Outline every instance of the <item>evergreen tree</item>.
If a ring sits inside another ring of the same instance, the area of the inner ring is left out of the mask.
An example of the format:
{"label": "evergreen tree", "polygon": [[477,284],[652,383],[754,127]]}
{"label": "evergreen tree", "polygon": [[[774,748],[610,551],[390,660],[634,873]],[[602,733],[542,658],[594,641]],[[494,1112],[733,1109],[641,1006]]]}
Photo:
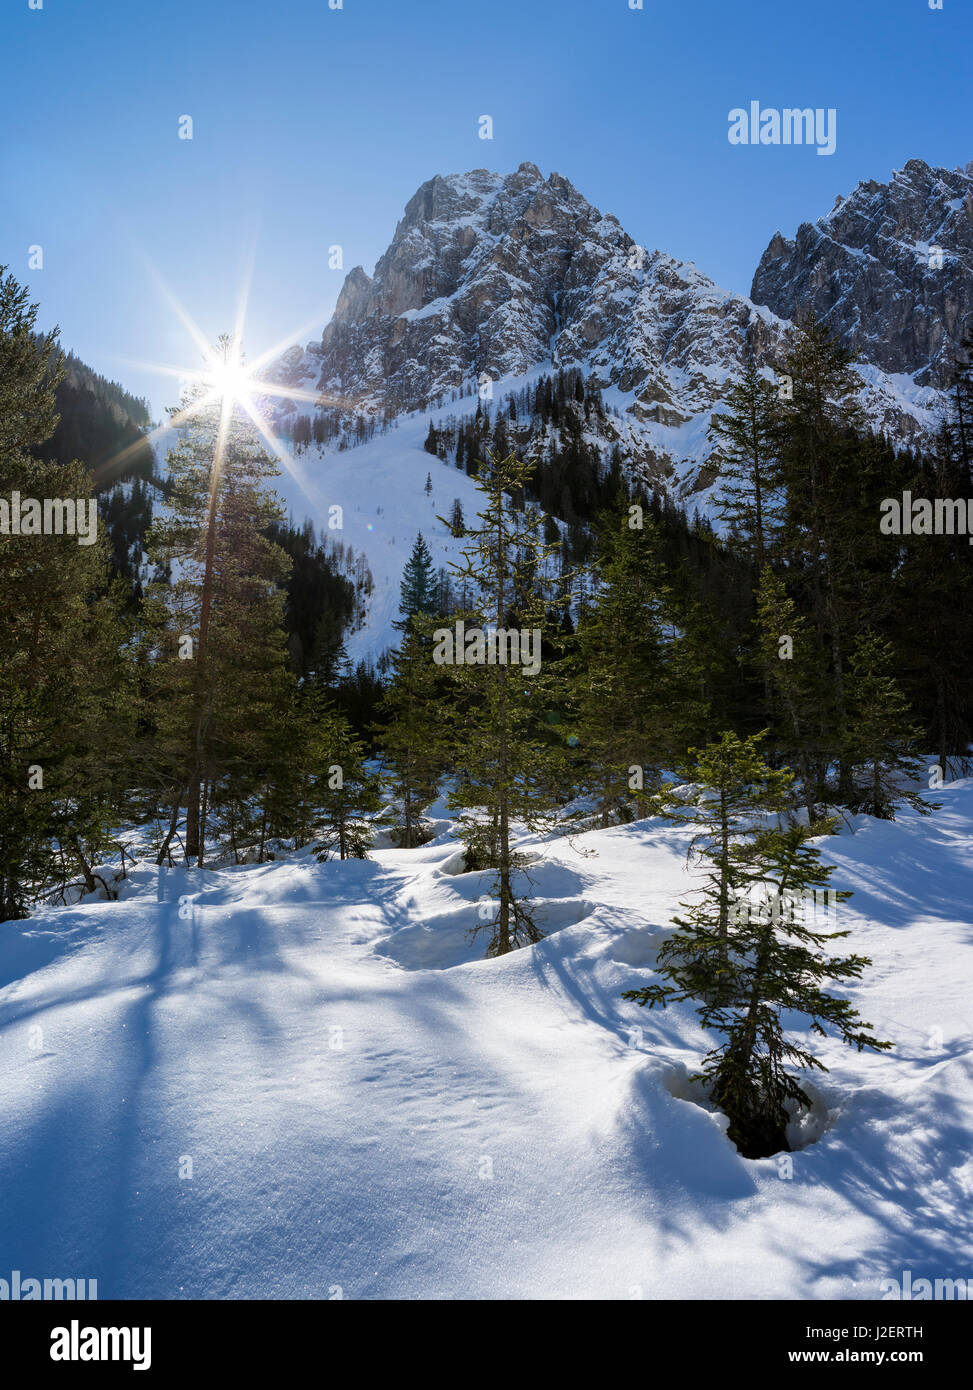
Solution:
{"label": "evergreen tree", "polygon": [[831,758],[839,751],[840,734],[828,720],[827,693],[823,675],[825,658],[816,644],[812,626],[799,612],[782,579],[767,566],[763,569],[757,594],[758,663],[771,696],[773,745],[785,762],[795,765],[800,773],[800,793],[807,810],[809,826],[818,820],[817,803],[827,797],[826,779]]}
{"label": "evergreen tree", "polygon": [[861,811],[879,818],[894,819],[896,801],[905,800],[923,815],[934,807],[906,785],[918,772],[918,755],[914,748],[921,733],[911,720],[907,703],[893,675],[896,660],[891,644],[869,630],[859,637],[850,660],[849,699],[849,726],[846,732],[848,760],[853,766]]}
{"label": "evergreen tree", "polygon": [[713,416],[710,433],[718,442],[716,456],[719,461],[719,489],[717,495],[721,517],[730,524],[732,537],[749,555],[758,570],[762,568],[775,544],[782,515],[781,472],[777,454],[779,425],[776,388],[762,376],[752,359],[747,364],[742,378],[732,386],[724,402],[727,409]]}
{"label": "evergreen tree", "polygon": [[186,860],[203,863],[208,793],[221,778],[238,777],[248,790],[253,768],[271,769],[294,693],[285,637],[283,587],[291,564],[287,555],[267,534],[280,515],[276,499],[264,486],[278,472],[240,412],[203,411],[193,414],[186,438],[169,453],[170,491],[167,508],[152,531],[151,554],[157,564],[171,567],[178,576],[170,586],[156,586],[151,599],[160,648],[155,703],[156,737],[167,758],[170,830],[159,850],[159,863],[167,856],[181,806],[186,805]]}
{"label": "evergreen tree", "polygon": [[959,356],[955,361],[950,391],[950,406],[946,423],[952,454],[955,460],[958,485],[955,496],[973,497],[973,334],[966,338]]}
{"label": "evergreen tree", "polygon": [[[882,536],[895,570],[894,611],[889,627],[902,655],[901,684],[911,706],[921,718],[925,738],[946,778],[957,761],[962,768],[973,736],[973,666],[967,655],[973,645],[973,569],[969,562],[970,549],[966,535],[914,534],[908,537]],[[914,495],[936,501],[969,495],[954,434],[946,425],[937,436],[935,457],[921,460],[907,487]]]}
{"label": "evergreen tree", "polygon": [[[650,791],[665,758],[675,753],[677,719],[672,697],[672,646],[664,628],[670,596],[659,557],[656,531],[647,518],[641,527],[629,525],[634,516],[622,498],[602,520],[596,572],[599,582],[594,604],[586,609],[572,644],[578,739],[585,766],[583,774],[593,796],[602,826],[631,818],[633,805],[645,815]],[[645,786],[645,769],[649,770],[649,787]]]}
{"label": "evergreen tree", "polygon": [[[789,1068],[828,1070],[808,1048],[790,1040],[785,1033],[784,1015],[807,1016],[812,1031],[826,1036],[826,1024],[848,1045],[885,1051],[893,1044],[878,1039],[849,1002],[824,992],[825,982],[859,978],[870,960],[860,955],[828,956],[827,942],[849,935],[847,931],[820,931],[811,904],[830,891],[837,902],[851,895],[828,888],[833,868],[824,866],[804,827],[779,829],[757,824],[769,793],[772,800],[785,790],[780,774],[754,764],[754,746],[734,748],[724,736],[725,753],[709,749],[719,762],[736,762],[742,777],[753,778],[749,842],[728,848],[738,905],[724,928],[716,865],[706,895],[659,950],[657,969],[667,983],[625,992],[623,997],[651,1007],[692,1000],[704,1029],[722,1034],[722,1042],[707,1053],[697,1079],[707,1083],[713,1100],[729,1118],[728,1136],[746,1158],[760,1158],[787,1149],[788,1102],[807,1109],[813,1102]],[[759,888],[763,899],[741,898]],[[745,798],[738,808],[747,815]]]}
{"label": "evergreen tree", "polygon": [[[838,346],[814,317],[808,317],[797,331],[783,369],[792,384],[792,399],[781,403],[780,459],[786,497],[783,537],[784,554],[794,579],[806,592],[819,649],[828,656],[831,699],[836,725],[845,723],[845,685],[850,629],[861,620],[864,595],[855,556],[867,526],[869,544],[878,544],[877,530],[857,505],[862,452],[860,440],[862,417],[858,399],[862,381],[852,369],[853,356]],[[850,769],[841,763],[839,794],[848,799]]]}
{"label": "evergreen tree", "polygon": [[381,808],[379,778],[365,766],[365,748],[342,713],[333,707],[316,701],[311,707],[310,740],[308,748],[308,762],[313,782],[308,794],[311,807],[311,829],[321,845],[318,857],[323,860],[336,853],[340,859],[365,858],[374,836],[367,819]]}
{"label": "evergreen tree", "polygon": [[730,731],[703,748],[689,748],[690,760],[678,768],[686,789],[676,793],[670,784],[660,790],[658,805],[669,818],[691,820],[697,830],[689,849],[689,863],[699,858],[706,863],[706,879],[699,902],[692,907],[688,919],[677,923],[685,929],[710,933],[710,945],[698,961],[718,996],[725,999],[733,988],[729,947],[731,923],[737,904],[749,885],[751,875],[747,860],[747,848],[770,814],[778,815],[786,809],[793,779],[790,774],[770,768],[760,753],[766,730],[742,740]]}
{"label": "evergreen tree", "polygon": [[25,519],[19,534],[14,527],[15,491],[26,499],[74,499],[71,506],[86,507],[93,495],[91,479],[81,464],[35,458],[33,450],[50,436],[56,424],[55,392],[62,368],[55,331],[43,338],[35,334],[37,306],[29,303],[26,290],[0,267],[0,488],[5,520],[0,541],[0,594],[5,618],[0,628],[0,920],[27,916],[31,898],[63,884],[79,870],[87,890],[95,888],[89,860],[103,846],[121,805],[126,733],[132,707],[122,652],[127,634],[120,625],[121,588],[106,585],[108,554],[104,536],[81,546],[76,535],[32,533]]}
{"label": "evergreen tree", "polygon": [[[512,455],[481,465],[476,482],[485,500],[478,527],[468,527],[463,563],[452,567],[473,588],[469,618],[478,630],[462,664],[449,665],[462,706],[464,744],[456,755],[464,774],[448,799],[459,812],[468,866],[494,869],[493,894],[497,905],[486,955],[496,957],[542,938],[526,897],[518,894],[516,876],[523,863],[513,848],[517,823],[532,829],[550,821],[550,787],[557,781],[562,752],[543,728],[543,711],[554,702],[552,664],[543,662],[536,672],[507,661],[506,633],[513,627],[526,631],[531,641],[543,631],[546,609],[544,568],[550,549],[539,539],[544,517],[534,509],[520,510],[514,504],[514,496],[521,498],[532,467]],[[441,656],[453,642],[453,631],[441,628],[436,635]],[[495,660],[489,661],[488,643],[493,641]]]}
{"label": "evergreen tree", "polygon": [[419,532],[404,570],[400,588],[400,623],[422,613],[436,612],[437,589],[431,552],[421,532]]}
{"label": "evergreen tree", "polygon": [[406,626],[402,644],[392,659],[392,678],[378,708],[382,727],[378,740],[390,766],[393,793],[401,806],[402,822],[396,833],[402,848],[413,848],[422,842],[421,810],[437,796],[437,783],[448,762],[445,721],[448,714],[446,681],[432,659],[432,625],[437,620],[414,616]]}

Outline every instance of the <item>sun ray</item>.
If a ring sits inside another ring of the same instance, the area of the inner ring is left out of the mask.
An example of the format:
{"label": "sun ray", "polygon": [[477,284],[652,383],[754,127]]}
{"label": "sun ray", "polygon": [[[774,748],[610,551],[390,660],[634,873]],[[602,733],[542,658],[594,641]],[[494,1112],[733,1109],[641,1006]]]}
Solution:
{"label": "sun ray", "polygon": [[327,312],[322,312],[300,326],[286,337],[281,339],[259,355],[252,363],[252,367],[255,373],[288,348],[301,341],[307,333],[311,331],[327,318]]}
{"label": "sun ray", "polygon": [[[214,346],[205,336],[148,256],[139,253],[154,283],[198,349],[202,365],[196,368],[152,361],[121,358],[115,360],[179,380],[185,385],[180,408],[168,410],[166,420],[108,459],[94,471],[97,480],[118,471],[147,443],[154,448],[168,431],[179,429],[199,413],[219,405],[210,484],[211,506],[219,484],[233,417],[237,407],[247,416],[263,442],[316,509],[326,505],[309,473],[303,468],[278,435],[266,408],[273,400],[353,411],[357,403],[346,398],[266,379],[259,372],[319,324],[324,315],[317,316],[246,363],[242,347],[256,259],[257,229],[255,224],[242,257],[242,275],[234,314],[233,331]],[[197,395],[189,396],[194,382],[200,388]]]}
{"label": "sun ray", "polygon": [[323,511],[326,504],[324,499],[310,477],[270,427],[253,401],[245,398],[239,401],[266,445],[305,494],[310,502]]}
{"label": "sun ray", "polygon": [[158,269],[148,256],[142,253],[142,259],[160,293],[189,334],[204,359],[211,348],[207,339],[170,288]]}
{"label": "sun ray", "polygon": [[215,404],[219,397],[219,393],[213,390],[189,402],[148,433],[144,434],[92,470],[92,478],[96,482],[106,477],[111,469],[125,463],[147,444],[151,447],[169,430],[179,428],[195,415]]}

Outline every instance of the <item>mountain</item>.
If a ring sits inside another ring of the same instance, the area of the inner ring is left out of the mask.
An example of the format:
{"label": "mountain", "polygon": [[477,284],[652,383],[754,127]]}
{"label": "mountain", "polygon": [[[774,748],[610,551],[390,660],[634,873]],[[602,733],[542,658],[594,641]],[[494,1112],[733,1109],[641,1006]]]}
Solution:
{"label": "mountain", "polygon": [[80,459],[95,475],[97,490],[102,493],[119,483],[135,478],[152,481],[154,465],[152,450],[143,438],[150,424],[147,402],[131,395],[120,385],[96,373],[72,352],[64,350],[64,374],[56,389],[57,425],[51,437],[33,450],[36,456],[48,460]]}
{"label": "mountain", "polygon": [[154,503],[164,488],[155,453],[146,436],[150,423],[147,403],[93,370],[71,351],[63,350],[64,374],[55,391],[58,420],[52,436],[32,450],[36,457],[48,461],[80,460],[92,473],[101,518],[109,536],[113,574],[124,578],[132,587],[133,599],[140,592],[146,535],[152,521]]}
{"label": "mountain", "polygon": [[291,350],[275,365],[274,379],[321,391],[323,400],[343,411],[388,416],[418,411],[474,392],[484,373],[495,383],[519,381],[539,368],[581,367],[594,386],[614,393],[613,401],[638,429],[626,442],[634,464],[645,462],[658,477],[702,458],[696,425],[713,407],[727,378],[738,372],[746,349],[768,365],[785,326],[770,313],[719,287],[693,265],[637,245],[612,215],[599,212],[559,173],[545,178],[534,164],[524,162],[514,174],[501,175],[482,170],[428,180],[411,199],[372,278],[355,266],[344,283],[333,318],[319,342]]}
{"label": "mountain", "polygon": [[912,159],[885,184],[872,180],[861,182],[847,198],[839,197],[830,213],[815,223],[802,223],[792,241],[777,232],[764,253],[753,280],[751,298],[785,319],[810,310],[852,351],[884,372],[911,377],[918,386],[947,388],[965,336],[973,333],[973,163],[952,172]]}
{"label": "mountain", "polygon": [[[705,509],[713,474],[705,465],[713,447],[706,433],[714,408],[750,353],[769,375],[776,369],[791,319],[803,308],[814,308],[861,358],[862,405],[873,426],[901,443],[917,442],[936,428],[953,355],[970,321],[972,184],[969,173],[948,174],[913,160],[889,185],[863,184],[815,227],[804,224],[792,243],[777,234],[761,261],[750,298],[722,289],[693,264],[638,245],[612,214],[599,211],[565,178],[525,162],[511,175],[480,170],[430,179],[412,196],[372,277],[357,265],[345,279],[333,317],[319,340],[287,351],[267,373],[275,380],[321,393],[322,407],[336,419],[359,422],[351,443],[370,437],[377,423],[473,397],[486,377],[500,400],[538,372],[577,368],[606,401],[603,448],[621,452],[626,469]],[[944,268],[928,269],[928,246],[943,243]]]}

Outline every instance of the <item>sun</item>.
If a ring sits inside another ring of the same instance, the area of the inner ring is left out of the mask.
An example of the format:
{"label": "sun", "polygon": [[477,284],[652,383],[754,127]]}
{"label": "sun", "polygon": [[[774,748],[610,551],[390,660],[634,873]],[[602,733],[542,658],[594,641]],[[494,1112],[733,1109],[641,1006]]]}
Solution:
{"label": "sun", "polygon": [[240,405],[250,414],[253,408],[253,397],[258,388],[258,383],[252,368],[246,366],[237,338],[224,335],[218,341],[216,347],[206,352],[202,382],[209,397],[218,400],[225,410]]}
{"label": "sun", "polygon": [[208,342],[183,305],[178,301],[151,263],[146,262],[159,288],[192,340],[203,362],[202,368],[119,359],[178,379],[185,389],[190,384],[196,387],[184,394],[181,406],[168,412],[168,419],[109,459],[96,470],[96,476],[121,468],[128,456],[147,441],[153,445],[164,440],[170,430],[189,424],[193,418],[215,410],[218,416],[211,484],[216,486],[233,417],[246,416],[267,450],[295,480],[315,508],[325,505],[316,482],[279,437],[271,408],[274,401],[320,407],[327,404],[343,408],[348,404],[340,398],[269,380],[262,373],[274,359],[324,318],[322,313],[248,362],[241,349],[249,287],[249,273],[241,289],[233,334],[223,334],[214,345]]}
{"label": "sun", "polygon": [[250,373],[241,366],[230,364],[217,364],[204,373],[205,384],[222,400],[230,399],[233,403],[241,403],[251,397],[254,387],[254,379]]}

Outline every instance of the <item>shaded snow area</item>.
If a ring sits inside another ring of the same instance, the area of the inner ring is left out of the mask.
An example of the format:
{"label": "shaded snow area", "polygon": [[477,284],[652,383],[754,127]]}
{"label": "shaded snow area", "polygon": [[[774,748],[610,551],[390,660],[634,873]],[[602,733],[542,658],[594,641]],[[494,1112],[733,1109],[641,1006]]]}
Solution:
{"label": "shaded snow area", "polygon": [[318,864],[308,856],[202,874],[138,865],[123,900],[43,910],[27,922],[0,925],[0,1273],[97,1278],[99,1297],[452,1298],[880,1298],[883,1278],[973,1276],[973,1035],[970,1016],[973,940],[968,898],[973,831],[973,780],[937,792],[943,808],[927,820],[906,811],[896,824],[859,819],[824,851],[855,898],[843,909],[850,947],[875,961],[848,995],[895,1051],[860,1055],[831,1041],[809,1040],[832,1070],[809,1084],[817,1102],[786,1155],[751,1162],[740,1157],[689,1078],[707,1043],[689,1006],[648,1013],[618,996],[648,981],[677,902],[691,886],[684,862],[689,831],[654,821],[524,845],[536,856],[527,871],[547,939],[501,960],[481,960],[485,939],[469,942],[490,877],[464,871],[449,826],[419,851],[377,850],[369,861]]}

